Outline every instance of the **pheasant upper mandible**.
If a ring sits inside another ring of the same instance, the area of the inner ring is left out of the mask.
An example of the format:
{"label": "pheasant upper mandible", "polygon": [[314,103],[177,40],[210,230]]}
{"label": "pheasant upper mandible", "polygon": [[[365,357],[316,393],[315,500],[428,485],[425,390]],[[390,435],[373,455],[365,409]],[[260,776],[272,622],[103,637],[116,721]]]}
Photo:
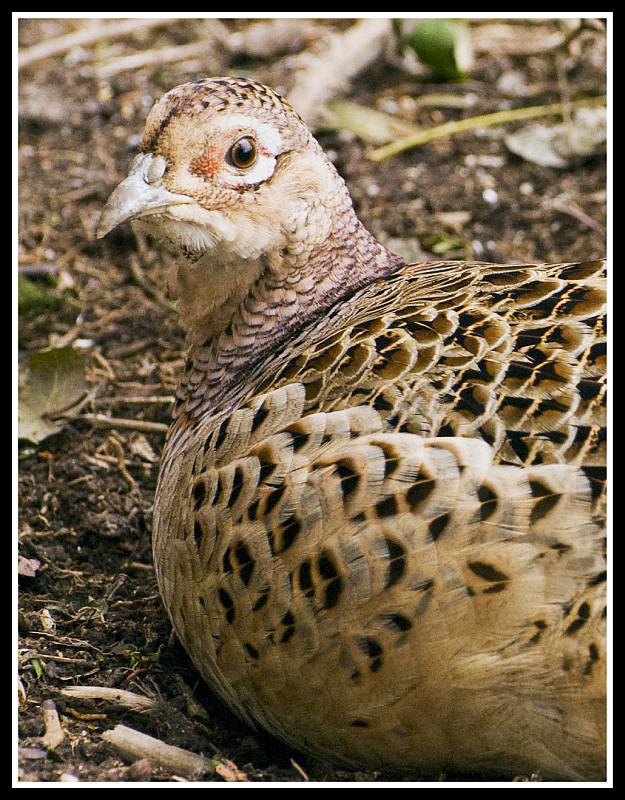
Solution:
{"label": "pheasant upper mandible", "polygon": [[269,88],[244,78],[212,78],[178,86],[156,103],[148,117],[140,154],[101,212],[100,237],[127,219],[182,252],[173,281],[190,349],[161,463],[154,513],[154,562],[162,596],[178,636],[206,681],[239,717],[310,753],[344,764],[417,774],[440,769],[505,776],[528,771],[559,779],[602,779],[605,775],[605,287],[603,262],[509,265],[455,261],[406,265],[371,236],[356,217],[345,184],[292,107]]}

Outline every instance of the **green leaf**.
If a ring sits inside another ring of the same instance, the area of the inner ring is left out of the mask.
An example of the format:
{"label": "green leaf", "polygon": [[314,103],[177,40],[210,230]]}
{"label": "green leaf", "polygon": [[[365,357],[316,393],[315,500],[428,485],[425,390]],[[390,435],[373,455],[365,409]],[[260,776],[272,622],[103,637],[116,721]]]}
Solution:
{"label": "green leaf", "polygon": [[430,19],[420,22],[407,39],[407,43],[414,51],[420,61],[431,69],[435,77],[443,80],[456,81],[463,80],[473,65],[473,51],[469,29],[462,21],[443,19]]}
{"label": "green leaf", "polygon": [[35,447],[30,446],[20,446],[18,452],[18,460],[26,460],[36,455],[37,451]]}
{"label": "green leaf", "polygon": [[437,255],[443,255],[449,252],[463,249],[467,246],[467,242],[463,239],[457,236],[444,234],[428,233],[419,236],[419,240],[423,248]]}
{"label": "green leaf", "polygon": [[84,362],[79,354],[70,347],[65,347],[33,353],[30,357],[28,371],[20,375],[18,414],[18,437],[36,443],[61,430],[66,423],[67,418],[76,415],[86,400],[88,388],[86,383]]}
{"label": "green leaf", "polygon": [[41,662],[39,658],[34,658],[30,660],[33,666],[37,678],[41,678],[43,674],[43,668]]}
{"label": "green leaf", "polygon": [[24,275],[18,274],[18,314],[32,313],[47,308],[58,306],[59,302],[58,298],[53,295],[37,283],[31,280]]}

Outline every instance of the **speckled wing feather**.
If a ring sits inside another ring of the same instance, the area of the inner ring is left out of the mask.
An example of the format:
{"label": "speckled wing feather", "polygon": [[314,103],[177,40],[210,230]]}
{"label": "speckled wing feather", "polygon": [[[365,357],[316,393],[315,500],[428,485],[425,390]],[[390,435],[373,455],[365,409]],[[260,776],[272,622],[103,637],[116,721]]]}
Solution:
{"label": "speckled wing feather", "polygon": [[[604,523],[605,515],[605,290],[602,262],[517,266],[448,262],[409,266],[354,293],[260,361],[237,353],[240,363],[198,372],[199,353],[182,381],[174,424],[164,453],[155,510],[155,562],[160,586],[178,635],[207,680],[242,718],[255,722],[302,749],[353,765],[374,764],[395,769],[451,767],[513,773],[541,765],[545,776],[600,777],[604,771],[605,681]],[[309,723],[313,703],[324,710]]]}

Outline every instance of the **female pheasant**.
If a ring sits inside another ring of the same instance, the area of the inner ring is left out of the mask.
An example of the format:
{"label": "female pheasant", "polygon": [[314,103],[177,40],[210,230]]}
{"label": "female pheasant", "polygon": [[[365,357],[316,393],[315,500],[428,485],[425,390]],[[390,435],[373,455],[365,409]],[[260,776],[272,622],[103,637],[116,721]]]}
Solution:
{"label": "female pheasant", "polygon": [[148,117],[140,153],[102,211],[99,236],[126,220],[174,246],[183,256],[173,280],[190,349],[162,459],[155,503],[153,549],[158,583],[175,631],[208,684],[238,716],[307,752],[344,764],[415,773],[445,769],[505,775],[536,770],[549,779],[602,779],[605,774],[605,289],[602,262],[532,265],[443,262],[406,265],[368,234],[354,213],[345,184],[294,110],[272,90],[251,80],[213,77],[178,86],[156,103]]}

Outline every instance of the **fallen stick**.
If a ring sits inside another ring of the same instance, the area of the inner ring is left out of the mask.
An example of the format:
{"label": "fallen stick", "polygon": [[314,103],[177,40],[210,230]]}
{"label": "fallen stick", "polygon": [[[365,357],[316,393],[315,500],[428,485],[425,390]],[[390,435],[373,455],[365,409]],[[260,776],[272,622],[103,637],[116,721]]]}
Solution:
{"label": "fallen stick", "polygon": [[206,61],[211,52],[212,41],[202,40],[180,45],[147,50],[111,59],[103,64],[94,66],[94,73],[98,79],[107,79],[123,71],[135,70],[148,66],[160,66],[194,58],[202,58]]}
{"label": "fallen stick", "polygon": [[161,433],[167,433],[169,426],[163,423],[159,423],[146,421],[111,417],[101,414],[82,414],[71,418],[74,421],[81,421],[88,422],[98,427],[127,429],[144,432]]}
{"label": "fallen stick", "polygon": [[106,406],[124,404],[135,404],[139,405],[160,404],[172,404],[175,400],[175,396],[171,395],[137,396],[121,396],[95,398],[93,402],[97,406]]}
{"label": "fallen stick", "polygon": [[175,746],[168,745],[162,741],[120,724],[111,730],[104,732],[101,737],[124,757],[133,761],[144,758],[148,758],[157,764],[171,770],[175,773],[191,778],[196,778],[207,775],[214,775],[215,769],[211,761],[204,757]]}
{"label": "fallen stick", "polygon": [[64,697],[83,701],[92,700],[104,700],[116,706],[121,706],[136,711],[145,711],[151,709],[156,705],[157,701],[147,697],[125,690],[107,687],[91,686],[74,686],[65,688],[60,690],[60,695]]}
{"label": "fallen stick", "polygon": [[317,54],[304,53],[297,57],[303,65],[296,74],[295,81],[287,99],[310,127],[314,128],[323,120],[323,107],[338,94],[348,88],[350,81],[366,67],[378,58],[390,33],[390,19],[361,19],[343,33],[334,33],[329,36],[327,46]]}
{"label": "fallen stick", "polygon": [[49,699],[43,702],[42,707],[42,711],[45,727],[45,732],[41,739],[42,744],[49,750],[55,750],[64,740],[65,734],[61,726],[58,714],[54,702]]}
{"label": "fallen stick", "polygon": [[44,41],[18,52],[18,65],[20,69],[37,61],[52,57],[78,46],[86,46],[107,39],[119,38],[131,34],[138,30],[159,26],[168,25],[179,21],[176,17],[167,19],[134,19],[116,20],[108,24],[99,22],[68,34],[49,40]]}

